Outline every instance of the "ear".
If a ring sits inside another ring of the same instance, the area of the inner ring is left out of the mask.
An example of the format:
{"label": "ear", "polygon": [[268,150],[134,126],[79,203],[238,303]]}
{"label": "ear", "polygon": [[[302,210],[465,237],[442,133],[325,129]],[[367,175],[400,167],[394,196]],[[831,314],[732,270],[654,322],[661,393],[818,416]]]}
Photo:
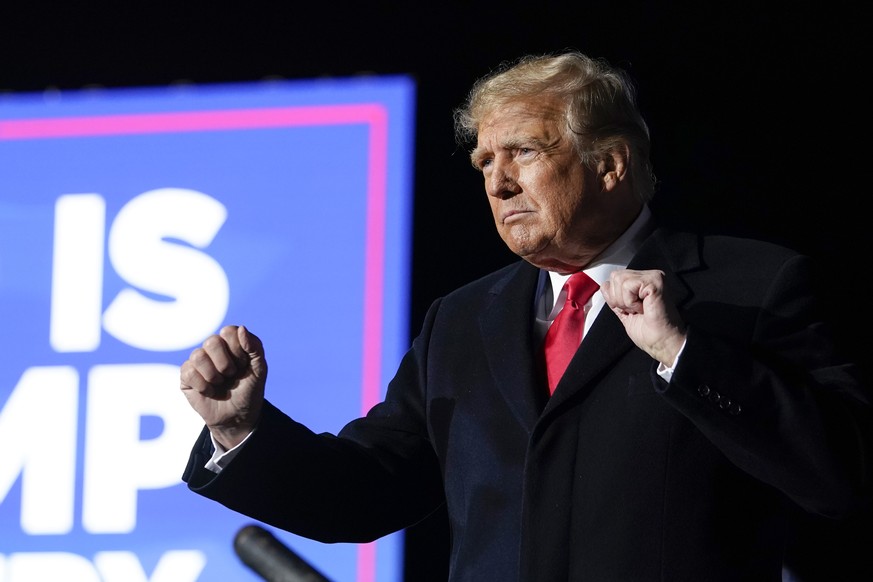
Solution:
{"label": "ear", "polygon": [[612,191],[617,188],[619,184],[627,178],[627,173],[629,166],[629,160],[630,152],[628,147],[624,144],[620,144],[606,152],[597,163],[597,172],[600,185],[601,191],[606,192]]}

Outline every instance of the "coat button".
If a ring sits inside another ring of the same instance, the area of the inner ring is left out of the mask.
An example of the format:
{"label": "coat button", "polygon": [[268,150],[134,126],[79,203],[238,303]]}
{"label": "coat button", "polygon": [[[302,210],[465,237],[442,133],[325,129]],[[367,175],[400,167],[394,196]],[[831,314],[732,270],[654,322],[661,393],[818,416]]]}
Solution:
{"label": "coat button", "polygon": [[728,413],[735,416],[740,414],[742,410],[741,404],[734,402],[728,407]]}
{"label": "coat button", "polygon": [[710,388],[706,385],[701,385],[699,386],[698,387],[698,394],[703,397],[704,397],[708,396],[710,392]]}

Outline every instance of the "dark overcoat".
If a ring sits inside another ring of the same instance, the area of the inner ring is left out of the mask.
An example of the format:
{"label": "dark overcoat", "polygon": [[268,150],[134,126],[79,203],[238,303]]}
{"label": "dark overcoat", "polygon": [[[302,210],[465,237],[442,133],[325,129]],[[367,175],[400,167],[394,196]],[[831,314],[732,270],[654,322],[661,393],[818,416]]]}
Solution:
{"label": "dark overcoat", "polygon": [[552,398],[548,398],[532,326],[538,270],[525,262],[515,263],[446,295],[431,306],[421,330],[388,387],[386,400],[336,435],[314,434],[268,403],[259,427],[228,467],[217,476],[202,468],[212,451],[206,431],[194,447],[184,478],[192,490],[265,523],[324,542],[365,542],[413,524],[445,503],[451,529],[451,581],[550,581],[632,582],[779,581],[789,517],[798,510],[837,518],[851,511],[870,489],[870,405],[853,367],[840,358],[822,323],[808,259],[780,246],[750,240],[658,230],[647,240],[628,267],[662,270],[688,329],[686,346],[669,385],[655,374],[656,362],[631,342],[617,317],[606,307],[600,312]]}

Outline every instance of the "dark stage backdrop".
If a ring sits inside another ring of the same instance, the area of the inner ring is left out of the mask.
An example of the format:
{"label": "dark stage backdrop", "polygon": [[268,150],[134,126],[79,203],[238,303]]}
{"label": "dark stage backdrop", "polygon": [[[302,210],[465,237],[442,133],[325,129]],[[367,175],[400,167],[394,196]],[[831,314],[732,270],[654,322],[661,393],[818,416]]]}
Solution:
{"label": "dark stage backdrop", "polygon": [[[872,243],[867,214],[868,127],[866,20],[852,2],[527,2],[519,3],[293,2],[5,3],[0,10],[0,90],[15,91],[245,81],[274,77],[297,79],[399,73],[412,75],[417,83],[415,194],[410,334],[416,334],[427,306],[438,296],[513,259],[496,236],[480,179],[452,138],[452,113],[473,81],[501,61],[530,53],[576,48],[626,67],[639,83],[642,107],[652,127],[655,170],[661,184],[654,210],[678,222],[783,242],[822,260],[827,267],[822,284],[836,327],[847,336],[847,346],[867,364],[871,346],[865,260]],[[846,527],[824,526],[824,532],[797,540],[798,560],[808,580],[871,580],[869,565],[857,559],[872,554],[873,542],[866,519]],[[445,579],[446,528],[440,514],[408,531],[407,579],[416,582]]]}

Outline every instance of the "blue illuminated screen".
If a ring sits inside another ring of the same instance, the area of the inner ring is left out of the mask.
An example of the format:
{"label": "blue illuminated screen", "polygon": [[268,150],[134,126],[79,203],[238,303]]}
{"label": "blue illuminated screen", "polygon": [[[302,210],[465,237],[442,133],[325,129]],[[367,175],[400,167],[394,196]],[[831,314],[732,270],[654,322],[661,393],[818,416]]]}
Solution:
{"label": "blue illuminated screen", "polygon": [[[48,92],[0,96],[0,306],[4,327],[0,340],[0,582],[58,580],[81,582],[223,582],[260,580],[235,555],[232,544],[237,531],[254,521],[189,491],[180,478],[202,423],[179,390],[179,366],[196,346],[225,324],[243,324],[263,339],[270,367],[267,399],[317,432],[334,432],[377,402],[407,346],[413,130],[414,84],[405,76]],[[402,577],[402,537],[398,533],[370,544],[321,544],[264,526],[332,581],[399,581]]]}

